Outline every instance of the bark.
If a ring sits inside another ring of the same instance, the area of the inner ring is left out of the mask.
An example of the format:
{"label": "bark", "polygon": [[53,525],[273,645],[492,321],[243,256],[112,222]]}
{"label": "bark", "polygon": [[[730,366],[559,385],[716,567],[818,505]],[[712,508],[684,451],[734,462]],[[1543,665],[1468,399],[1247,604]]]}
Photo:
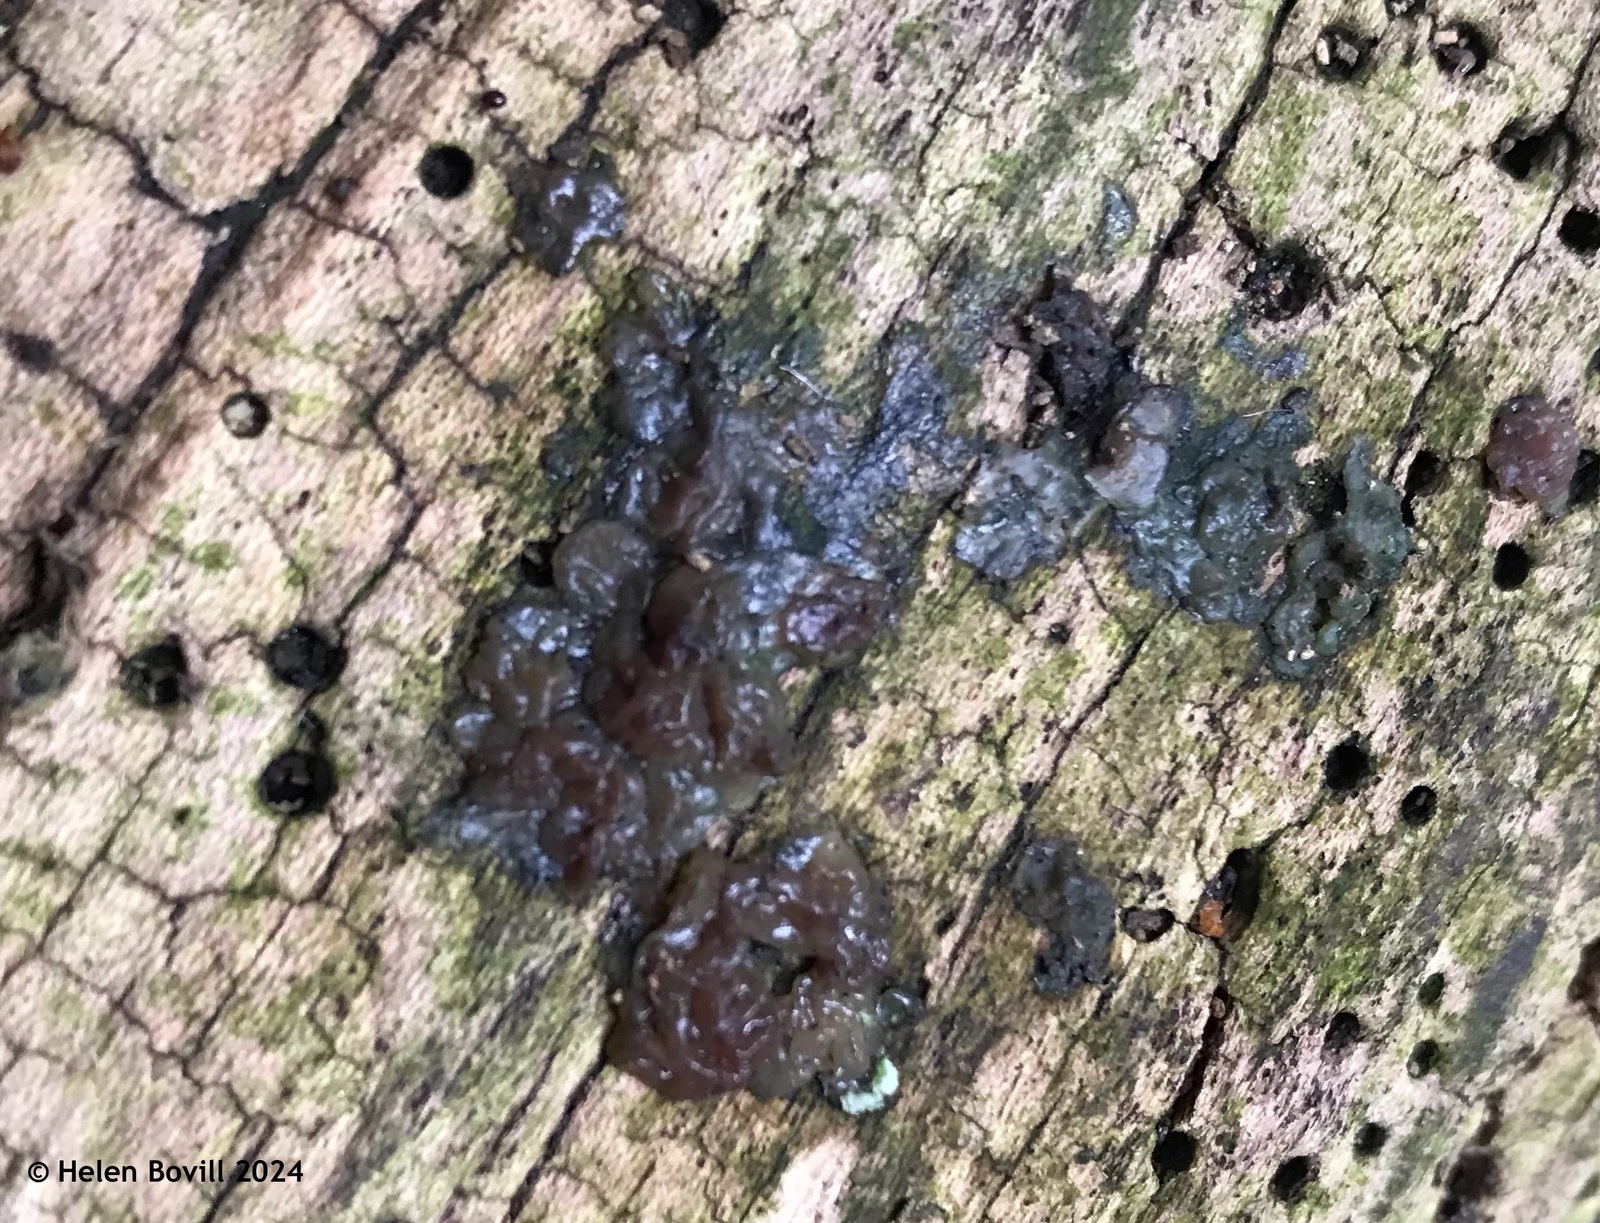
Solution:
{"label": "bark", "polygon": [[[9,647],[60,648],[73,679],[7,716],[0,765],[0,1215],[17,1220],[1094,1220],[1259,1218],[1593,1220],[1600,1207],[1600,878],[1593,695],[1600,642],[1593,506],[1550,519],[1487,496],[1479,462],[1496,405],[1532,387],[1571,404],[1586,439],[1600,431],[1593,354],[1600,279],[1567,215],[1595,200],[1597,7],[1574,0],[1450,8],[1485,32],[1494,57],[1482,75],[1450,80],[1427,53],[1435,20],[1313,0],[748,0],[695,58],[662,48],[654,11],[611,0],[0,0],[0,112],[21,164],[0,178],[0,325],[55,344],[49,371],[0,352],[0,595]],[[853,1120],[819,1102],[669,1104],[602,1064],[609,1009],[594,943],[605,903],[577,909],[412,844],[401,827],[449,778],[434,729],[465,639],[526,540],[549,534],[575,497],[537,461],[557,427],[593,424],[597,332],[630,267],[670,267],[749,333],[806,339],[796,377],[868,408],[907,333],[943,356],[968,419],[1015,420],[1022,386],[993,329],[1053,264],[1110,306],[1149,375],[1193,387],[1213,408],[1262,411],[1292,382],[1315,390],[1321,454],[1366,432],[1397,483],[1420,448],[1443,460],[1443,487],[1414,503],[1417,542],[1382,628],[1317,681],[1270,679],[1245,632],[1199,625],[1129,586],[1102,545],[998,592],[951,557],[952,513],[932,524],[898,629],[816,691],[799,768],[760,807],[762,827],[814,809],[869,840],[896,907],[898,978],[927,988],[927,1014],[894,1048],[903,1090],[886,1112]],[[1110,985],[1045,999],[1028,982],[1036,937],[1005,896],[1005,855],[1026,830],[1076,840],[1125,907],[1170,908],[1181,923],[1154,943],[1117,938]],[[625,240],[553,279],[510,250],[505,168],[581,137],[610,155],[629,204]],[[328,722],[341,791],[328,816],[285,824],[254,805],[254,778],[289,738],[300,703],[259,664],[260,645],[297,617],[338,626],[351,649],[343,683],[311,704]],[[1254,249],[1304,244],[1327,271],[1313,307],[1287,323],[1237,325],[1240,278]],[[195,699],[168,716],[133,708],[116,689],[120,657],[172,631],[188,645]],[[1210,880],[1241,849],[1264,870],[1255,922],[1229,949],[1184,928]],[[147,1161],[298,1160],[301,1179],[275,1184],[148,1183]],[[424,194],[415,166],[434,141],[472,151],[479,176],[459,200]],[[1322,80],[1311,47],[1332,20],[1374,41],[1356,81]],[[1511,124],[1564,128],[1521,180],[1489,155]],[[266,397],[274,424],[253,442],[224,432],[218,406],[241,389]],[[1323,785],[1327,753],[1356,736],[1374,775],[1349,796]],[[138,1184],[60,1184],[62,1159],[136,1164]],[[1514,592],[1490,581],[1495,548],[1518,540],[1535,566]],[[1174,1130],[1196,1140],[1192,1167],[1158,1177],[1157,1139]],[[1398,818],[1415,785],[1437,792],[1437,814],[1420,828]],[[1324,1039],[1340,1012],[1360,1023],[1353,1042]],[[1385,1127],[1381,1151],[1356,1152],[1366,1124]]]}

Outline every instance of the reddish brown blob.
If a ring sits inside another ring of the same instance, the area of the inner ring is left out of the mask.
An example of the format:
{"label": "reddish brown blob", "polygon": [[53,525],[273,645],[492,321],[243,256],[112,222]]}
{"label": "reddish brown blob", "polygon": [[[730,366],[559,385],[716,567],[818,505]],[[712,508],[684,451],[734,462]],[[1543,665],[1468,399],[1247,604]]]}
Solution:
{"label": "reddish brown blob", "polygon": [[1508,400],[1495,417],[1485,458],[1498,490],[1554,511],[1563,508],[1578,464],[1581,443],[1570,414],[1564,406],[1552,404],[1541,395],[1523,395]]}
{"label": "reddish brown blob", "polygon": [[699,1099],[750,1086],[764,1095],[789,1095],[815,1078],[828,1090],[843,1090],[870,1073],[882,1043],[874,1008],[888,962],[890,916],[887,902],[844,837],[832,832],[800,837],[781,845],[769,863],[732,863],[705,850],[689,859],[680,875],[666,922],[643,940],[607,1051],[614,1064],[672,1099]]}
{"label": "reddish brown blob", "polygon": [[12,128],[0,129],[0,174],[9,175],[20,169],[24,160],[22,142]]}

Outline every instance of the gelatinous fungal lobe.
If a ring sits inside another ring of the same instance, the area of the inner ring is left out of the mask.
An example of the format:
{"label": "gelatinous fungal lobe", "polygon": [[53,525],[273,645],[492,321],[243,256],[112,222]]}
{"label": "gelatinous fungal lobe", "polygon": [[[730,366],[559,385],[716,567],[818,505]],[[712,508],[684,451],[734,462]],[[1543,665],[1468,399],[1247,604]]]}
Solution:
{"label": "gelatinous fungal lobe", "polygon": [[1492,423],[1485,459],[1495,485],[1501,492],[1537,504],[1554,513],[1564,508],[1577,466],[1582,444],[1568,409],[1535,393],[1511,398],[1498,411]]}
{"label": "gelatinous fungal lobe", "polygon": [[466,764],[461,795],[430,822],[444,841],[493,849],[527,882],[580,887],[596,879],[642,882],[668,874],[719,813],[740,810],[789,765],[793,748],[782,678],[792,668],[843,663],[866,647],[889,613],[886,589],[869,568],[846,569],[798,549],[788,520],[804,471],[760,406],[743,406],[719,379],[711,322],[671,283],[647,274],[636,283],[637,309],[608,326],[604,350],[613,370],[604,405],[625,446],[613,459],[595,516],[566,535],[548,559],[550,588],[525,588],[492,615],[463,677],[471,699],[455,714],[450,733]]}
{"label": "gelatinous fungal lobe", "polygon": [[[1397,493],[1371,477],[1369,447],[1358,441],[1345,459],[1339,493],[1350,502],[1320,522],[1314,512],[1315,480],[1296,463],[1295,452],[1311,438],[1302,391],[1293,391],[1260,422],[1233,415],[1203,429],[1192,429],[1193,406],[1182,389],[1145,382],[1114,348],[1104,318],[1077,292],[1052,283],[1020,329],[1034,346],[1038,375],[1062,406],[1061,417],[1029,446],[999,445],[984,459],[970,488],[953,551],[991,578],[1010,581],[1061,556],[1098,512],[1108,511],[1132,581],[1161,594],[1202,620],[1261,627],[1269,663],[1284,675],[1306,676],[1369,628],[1378,597],[1395,579],[1410,544]],[[1256,290],[1272,301],[1272,316],[1315,289],[1315,271],[1300,252],[1291,251],[1258,260]]]}
{"label": "gelatinous fungal lobe", "polygon": [[1330,522],[1297,538],[1287,557],[1284,588],[1266,624],[1270,661],[1278,671],[1291,676],[1307,675],[1365,633],[1372,624],[1381,594],[1398,578],[1410,545],[1399,492],[1370,473],[1371,445],[1361,438],[1350,448],[1343,466],[1344,507],[1333,514]]}
{"label": "gelatinous fungal lobe", "polygon": [[605,164],[597,159],[576,167],[552,160],[523,167],[507,175],[507,186],[516,204],[511,233],[531,260],[551,275],[564,275],[574,267],[580,254],[591,243],[616,239],[622,232],[624,221],[624,201]]}
{"label": "gelatinous fungal lobe", "polygon": [[1292,403],[1272,410],[1258,425],[1234,416],[1200,433],[1177,457],[1166,485],[1144,513],[1118,519],[1129,542],[1128,572],[1135,583],[1157,591],[1205,621],[1260,625],[1271,607],[1272,588],[1266,572],[1294,535],[1299,472],[1292,453],[1310,437],[1304,417]]}
{"label": "gelatinous fungal lobe", "polygon": [[1109,978],[1110,948],[1119,913],[1109,888],[1088,870],[1076,848],[1055,840],[1033,840],[1023,848],[1012,883],[1013,898],[1022,917],[1048,933],[1048,946],[1035,958],[1034,983],[1043,994],[1065,994],[1080,986],[1104,984]]}
{"label": "gelatinous fungal lobe", "polygon": [[875,1007],[888,965],[891,920],[888,902],[849,843],[835,830],[796,837],[780,845],[769,861],[734,863],[704,850],[687,859],[672,893],[668,917],[640,945],[607,1050],[611,1062],[672,1099],[698,1099],[748,1087],[764,1096],[789,1096],[813,1081],[838,1095],[870,1075],[883,1044]]}

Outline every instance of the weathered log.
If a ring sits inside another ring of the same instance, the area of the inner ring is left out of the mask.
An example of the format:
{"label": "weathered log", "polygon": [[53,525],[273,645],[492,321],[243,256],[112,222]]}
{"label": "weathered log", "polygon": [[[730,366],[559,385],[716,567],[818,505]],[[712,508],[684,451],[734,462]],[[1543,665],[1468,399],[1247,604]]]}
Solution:
{"label": "weathered log", "polygon": [[[1591,314],[1600,303],[1595,6],[1260,0],[972,0],[631,7],[616,0],[0,1],[0,644],[6,660],[0,806],[0,1214],[9,1219],[667,1220],[1466,1219],[1592,1221],[1600,1211],[1600,879],[1593,692],[1600,649],[1591,455],[1562,514],[1491,495],[1481,461],[1497,406],[1533,390],[1569,407],[1585,440],[1600,430]],[[1147,376],[1188,387],[1207,412],[1263,413],[1292,385],[1314,392],[1315,459],[1371,436],[1381,473],[1409,490],[1415,545],[1375,632],[1308,681],[1274,679],[1249,631],[1202,624],[1131,584],[1103,536],[1009,586],[991,585],[950,554],[959,510],[937,512],[916,544],[897,628],[813,690],[797,767],[761,804],[751,835],[816,811],[861,838],[895,905],[897,979],[925,993],[925,1015],[893,1040],[902,1089],[885,1112],[850,1118],[821,1100],[671,1104],[603,1064],[610,1008],[595,936],[607,907],[533,893],[407,835],[452,776],[437,730],[467,642],[528,542],[555,534],[598,469],[540,463],[552,436],[597,440],[598,336],[635,266],[668,269],[814,392],[869,416],[907,341],[926,348],[967,428],[1003,433],[1026,417],[1027,367],[1004,322],[1052,268],[1104,302]],[[1010,902],[1005,870],[1031,833],[1074,841],[1126,910],[1172,912],[1114,940],[1108,983],[1043,997],[1030,982],[1038,936]],[[511,243],[518,170],[592,148],[608,157],[627,204],[625,232],[554,277]],[[305,708],[325,721],[340,790],[324,814],[277,818],[256,802],[257,777],[303,730]],[[338,685],[313,697],[275,681],[260,654],[294,621],[324,626],[349,650]],[[173,633],[188,665],[172,708],[145,708],[119,684],[124,659]],[[1204,906],[1226,864],[1260,874],[1253,922],[1222,940]],[[207,1181],[206,1159],[284,1161],[280,1184]],[[137,1183],[62,1181],[61,1161],[135,1165]],[[1315,271],[1303,301],[1270,278],[1275,251]],[[151,1183],[149,1161],[201,1167],[199,1180]],[[464,149],[461,161],[418,172],[431,146]]]}

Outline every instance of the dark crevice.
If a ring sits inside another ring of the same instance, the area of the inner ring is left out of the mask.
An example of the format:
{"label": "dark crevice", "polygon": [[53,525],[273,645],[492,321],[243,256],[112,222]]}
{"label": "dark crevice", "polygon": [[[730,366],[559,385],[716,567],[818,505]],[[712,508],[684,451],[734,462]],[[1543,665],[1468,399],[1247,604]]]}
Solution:
{"label": "dark crevice", "polygon": [[[1233,1001],[1225,985],[1219,982],[1213,991],[1206,1020],[1201,1033],[1199,1045],[1171,1104],[1157,1124],[1158,1137],[1165,1137],[1192,1116],[1210,1068],[1221,1049],[1226,1032],[1227,1021],[1232,1011]],[[1225,957],[1221,966],[1225,972],[1226,964]]]}
{"label": "dark crevice", "polygon": [[512,1223],[521,1217],[546,1169],[557,1153],[577,1113],[598,1082],[606,1063],[603,1052],[589,1068],[581,1080],[567,1096],[560,1116],[541,1148],[539,1155],[511,1196],[503,1223]]}
{"label": "dark crevice", "polygon": [[1165,264],[1177,251],[1183,238],[1193,229],[1202,203],[1214,198],[1219,181],[1229,165],[1244,130],[1266,98],[1274,70],[1277,48],[1298,0],[1283,0],[1274,16],[1262,50],[1261,63],[1238,108],[1220,136],[1216,154],[1207,161],[1196,181],[1184,194],[1178,213],[1152,256],[1138,289],[1131,300],[1117,331],[1118,342],[1123,342],[1144,325],[1155,296]]}
{"label": "dark crevice", "polygon": [[1567,996],[1569,1001],[1583,1008],[1593,1022],[1600,1028],[1600,937],[1585,945],[1580,955],[1577,970],[1568,987]]}

